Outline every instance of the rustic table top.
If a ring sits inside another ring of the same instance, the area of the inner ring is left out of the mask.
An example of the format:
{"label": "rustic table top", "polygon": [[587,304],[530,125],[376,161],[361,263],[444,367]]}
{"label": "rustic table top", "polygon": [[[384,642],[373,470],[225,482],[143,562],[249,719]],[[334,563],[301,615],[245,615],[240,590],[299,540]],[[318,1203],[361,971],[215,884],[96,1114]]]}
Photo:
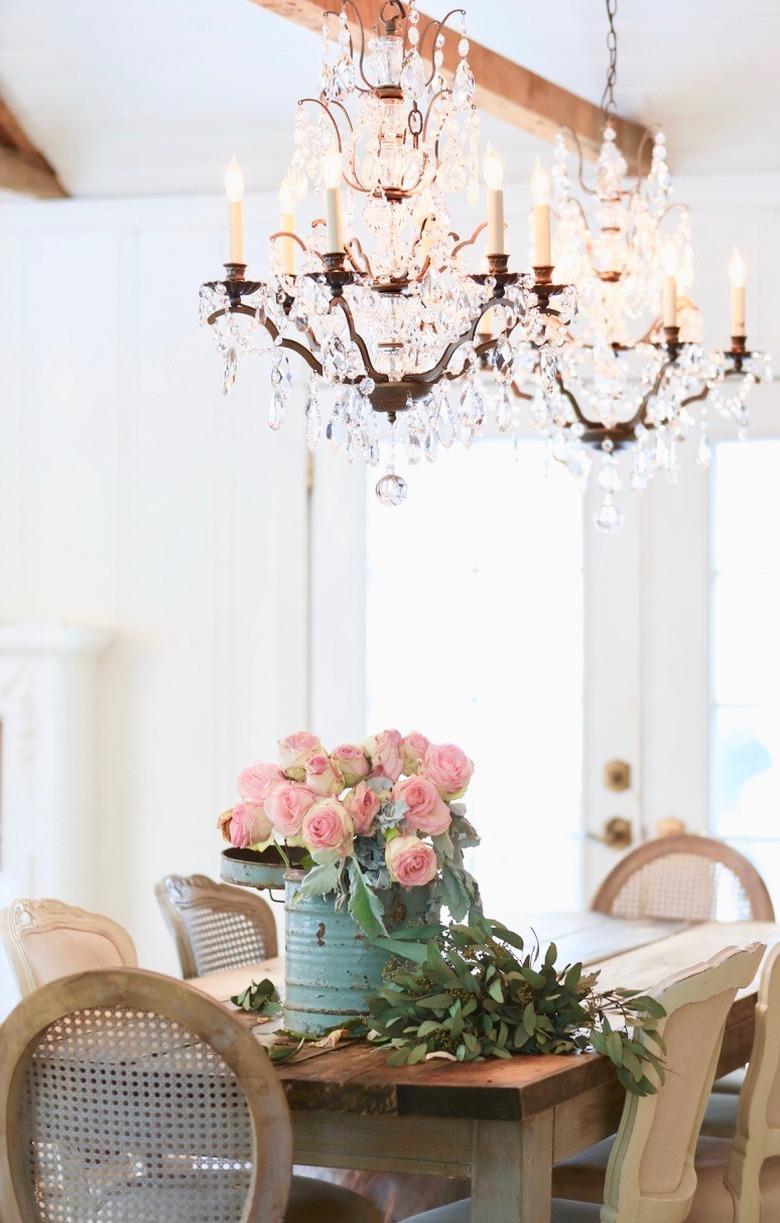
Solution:
{"label": "rustic table top", "polygon": [[[387,1067],[385,1051],[362,1044],[345,1044],[329,1051],[308,1046],[291,1062],[280,1065],[279,1072],[292,1110],[379,1115],[464,1118],[475,1120],[511,1120],[531,1117],[593,1088],[616,1081],[614,1066],[600,1055],[522,1055],[511,1059],[459,1064],[437,1060],[410,1067]],[[780,941],[780,925],[768,923],[703,923],[691,927],[679,922],[625,921],[594,913],[571,914],[555,913],[532,915],[518,925],[522,934],[532,925],[543,945],[552,940],[558,945],[561,962],[579,960],[601,970],[602,985],[649,989],[668,975],[706,959],[725,947],[759,941],[771,946]],[[757,980],[734,1002],[727,1026],[722,1065],[732,1070],[737,1046],[743,1047],[752,1032]]]}

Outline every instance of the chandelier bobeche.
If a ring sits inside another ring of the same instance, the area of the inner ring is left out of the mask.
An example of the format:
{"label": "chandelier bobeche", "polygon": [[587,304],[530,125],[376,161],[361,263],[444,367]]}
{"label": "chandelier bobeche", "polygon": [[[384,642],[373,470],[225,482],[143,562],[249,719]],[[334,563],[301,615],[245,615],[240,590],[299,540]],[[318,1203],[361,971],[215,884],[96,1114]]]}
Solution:
{"label": "chandelier bobeche", "polygon": [[[530,400],[532,420],[550,440],[552,452],[586,488],[592,467],[594,449],[600,453],[598,480],[604,497],[595,522],[605,531],[617,530],[624,518],[614,499],[623,479],[615,454],[630,449],[630,487],[640,492],[658,470],[676,478],[679,442],[689,436],[697,423],[691,408],[698,404],[699,461],[709,462],[708,408],[735,421],[741,436],[748,423],[746,400],[754,383],[771,377],[767,357],[747,349],[744,312],[744,265],[735,250],[729,269],[732,291],[731,344],[725,351],[709,352],[702,347],[700,312],[687,293],[693,278],[693,255],[688,207],[673,201],[664,134],[659,130],[646,132],[636,158],[640,165],[647,141],[653,141],[649,173],[628,182],[628,165],[617,144],[613,122],[617,51],[614,21],[617,0],[606,0],[610,61],[602,105],[605,125],[592,188],[583,179],[582,156],[575,134],[567,129],[557,134],[552,181],[538,165],[532,183],[537,204],[551,194],[555,217],[555,269],[557,278],[575,286],[579,311],[573,321],[551,320],[562,332],[554,349],[554,365],[530,344],[514,364],[525,369],[515,382],[517,396]],[[577,196],[569,167],[571,143],[578,152],[577,178],[585,203]]]}
{"label": "chandelier bobeche", "polygon": [[[477,203],[479,131],[463,9],[421,28],[414,1],[387,0],[379,9],[375,33],[367,38],[352,0],[343,0],[339,11],[324,13],[322,85],[319,97],[303,99],[298,108],[292,164],[279,192],[283,223],[271,240],[270,275],[263,281],[245,280],[240,171],[232,165],[226,181],[231,217],[231,257],[224,280],[201,286],[201,315],[213,328],[225,362],[223,387],[227,392],[235,379],[241,353],[273,350],[270,426],[278,429],[284,417],[290,373],[285,350],[299,354],[312,370],[306,414],[306,441],[314,448],[322,435],[375,467],[387,451],[390,464],[376,486],[379,498],[394,505],[406,498],[406,483],[393,467],[397,450],[413,464],[458,440],[468,446],[486,418],[487,404],[480,378],[480,358],[488,352],[496,386],[495,413],[499,430],[509,428],[515,408],[512,390],[516,355],[529,344],[552,366],[547,349],[574,314],[574,291],[551,283],[549,259],[531,275],[509,271],[505,250],[501,164],[490,149],[484,160],[489,218],[464,240],[453,231],[446,197],[460,194]],[[326,218],[313,221],[305,242],[295,230],[294,214],[311,188],[325,197]],[[450,85],[442,76],[444,40],[456,36],[459,61]],[[470,271],[466,262],[483,230],[487,231],[486,271]],[[479,336],[480,322],[490,310],[491,337]],[[359,29],[359,47],[352,40],[349,18]],[[455,36],[446,24],[456,18],[461,27]]]}

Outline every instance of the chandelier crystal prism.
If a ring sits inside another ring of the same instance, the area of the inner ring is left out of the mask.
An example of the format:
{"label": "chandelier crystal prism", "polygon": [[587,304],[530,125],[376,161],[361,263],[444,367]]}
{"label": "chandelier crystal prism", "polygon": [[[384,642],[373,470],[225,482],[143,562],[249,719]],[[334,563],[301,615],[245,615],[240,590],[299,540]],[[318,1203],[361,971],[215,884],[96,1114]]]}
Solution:
{"label": "chandelier crystal prism", "polygon": [[[694,265],[688,206],[673,200],[665,137],[660,129],[648,129],[638,151],[636,175],[629,177],[629,167],[616,142],[614,89],[617,69],[616,0],[607,0],[609,66],[602,104],[604,131],[592,186],[585,183],[580,145],[571,129],[561,129],[556,138],[552,181],[538,165],[536,175],[543,194],[549,191],[555,219],[555,275],[576,287],[578,310],[573,320],[552,320],[560,330],[552,370],[532,343],[516,356],[515,394],[530,402],[532,421],[548,437],[553,456],[566,465],[584,489],[592,473],[594,450],[598,457],[598,482],[604,496],[595,523],[607,532],[620,528],[624,516],[614,500],[624,481],[615,454],[630,450],[630,485],[639,492],[658,471],[676,479],[679,443],[699,427],[698,457],[702,464],[709,463],[708,410],[734,421],[741,437],[748,425],[747,398],[754,383],[771,378],[768,357],[748,349],[744,319],[744,265],[736,252],[729,269],[732,290],[731,342],[727,349],[710,353],[703,347],[700,311],[690,296]],[[639,171],[651,141],[650,167],[645,177]],[[572,144],[577,153],[576,182],[571,169]]]}
{"label": "chandelier crystal prism", "polygon": [[[400,504],[407,495],[406,481],[394,470],[398,453],[414,464],[459,441],[468,447],[483,424],[492,399],[499,430],[508,430],[517,407],[512,390],[518,356],[532,346],[542,367],[554,368],[550,346],[559,342],[575,311],[575,295],[570,286],[552,284],[549,259],[532,274],[510,271],[505,250],[501,162],[489,148],[482,165],[487,188],[487,219],[466,239],[454,232],[448,198],[463,195],[472,206],[479,199],[479,128],[464,9],[453,9],[445,18],[422,25],[414,1],[388,0],[378,8],[375,30],[367,37],[353,0],[342,0],[339,8],[323,14],[323,57],[319,96],[301,100],[296,115],[292,161],[279,193],[283,224],[271,238],[270,271],[264,280],[246,280],[242,236],[241,194],[233,166],[226,184],[231,212],[231,258],[224,278],[201,287],[201,319],[212,326],[224,364],[223,389],[227,392],[235,381],[240,356],[253,352],[272,352],[270,427],[279,428],[285,416],[291,376],[287,353],[298,354],[311,370],[305,418],[306,441],[314,449],[322,437],[375,467],[386,457],[387,466],[375,489],[386,504]],[[315,217],[304,240],[296,230],[294,215],[311,191],[325,202],[325,217]],[[457,39],[457,65],[449,82],[443,75],[445,38]],[[487,248],[483,271],[468,269],[483,230]],[[484,394],[480,370],[488,353],[496,397]],[[489,311],[490,335],[479,328]]]}

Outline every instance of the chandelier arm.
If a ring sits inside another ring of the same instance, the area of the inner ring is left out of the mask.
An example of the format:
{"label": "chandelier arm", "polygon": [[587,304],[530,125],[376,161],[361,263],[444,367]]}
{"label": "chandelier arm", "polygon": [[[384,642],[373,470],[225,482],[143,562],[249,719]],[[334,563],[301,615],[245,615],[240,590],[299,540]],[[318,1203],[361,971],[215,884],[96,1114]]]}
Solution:
{"label": "chandelier arm", "polygon": [[[361,275],[366,275],[373,279],[373,272],[370,261],[363,248],[359,238],[353,236],[345,246],[345,251],[356,272]],[[358,260],[362,260],[363,266],[359,267]]]}
{"label": "chandelier arm", "polygon": [[388,382],[387,376],[377,371],[373,365],[370,354],[365,342],[356,329],[353,316],[348,303],[342,295],[331,298],[329,310],[335,307],[340,308],[344,314],[350,339],[357,347],[365,364],[366,374],[377,383]]}
{"label": "chandelier arm", "polygon": [[[424,142],[427,139],[428,127],[435,103],[441,98],[451,95],[452,91],[448,88],[444,88],[432,96],[427,109],[422,132],[422,138]],[[438,162],[438,136],[436,142],[436,153]]]}
{"label": "chandelier arm", "polygon": [[600,423],[592,421],[586,417],[580,407],[579,403],[574,395],[565,384],[559,370],[556,370],[556,382],[560,392],[570,403],[579,422],[587,427],[592,429],[600,427]]}
{"label": "chandelier arm", "polygon": [[304,253],[310,253],[309,249],[300,237],[295,233],[288,231],[278,231],[270,235],[269,241],[274,242],[278,240],[278,239],[287,238],[294,240],[300,247]]}
{"label": "chandelier arm", "polygon": [[634,171],[635,183],[629,194],[633,196],[638,195],[643,178],[641,170],[643,154],[647,143],[650,139],[654,140],[656,135],[661,129],[660,124],[651,124],[645,128],[635,153],[634,158]]}
{"label": "chandelier arm", "polygon": [[[408,374],[403,376],[402,381],[422,385],[430,385],[438,381],[442,376],[455,377],[460,375],[446,374],[446,368],[452,357],[459,348],[473,340],[481,320],[488,311],[495,306],[505,304],[502,297],[493,296],[486,304],[467,330],[449,344],[437,364],[424,373]],[[496,340],[490,340],[487,344],[495,344]]]}
{"label": "chandelier arm", "polygon": [[[353,138],[350,143],[349,163],[352,179],[342,170],[342,175],[345,181],[350,188],[362,194],[369,194],[369,189],[363,186],[358,175],[355,159],[355,143]],[[354,138],[354,127],[348,111],[340,101],[333,99],[328,105],[337,107],[346,119],[350,136]]]}
{"label": "chandelier arm", "polygon": [[588,186],[583,175],[583,160],[582,147],[577,133],[568,125],[561,125],[557,130],[569,135],[574,144],[578,159],[577,176],[580,187],[586,194],[594,196],[597,194],[596,190]]}
{"label": "chandelier arm", "polygon": [[[423,44],[429,31],[433,28],[437,29],[434,39],[434,52],[436,39],[446,25],[450,18],[456,15],[466,16],[466,11],[461,8],[454,8],[447,13],[443,18],[438,21],[433,19],[428,22],[421,34],[417,50],[421,50]],[[429,77],[426,82],[426,86],[430,85],[437,70],[432,56],[432,69]]]}
{"label": "chandelier arm", "polygon": [[321,98],[309,97],[305,97],[299,100],[298,105],[312,104],[320,107],[328,117],[332,124],[336,135],[339,155],[343,153],[343,145],[342,136],[337,122],[328,105]]}
{"label": "chandelier arm", "polygon": [[[452,251],[450,256],[454,257],[463,249],[474,244],[480,233],[487,228],[487,222],[482,222],[476,227],[471,236],[467,239],[459,241]],[[451,234],[450,237],[458,238],[457,234]]]}

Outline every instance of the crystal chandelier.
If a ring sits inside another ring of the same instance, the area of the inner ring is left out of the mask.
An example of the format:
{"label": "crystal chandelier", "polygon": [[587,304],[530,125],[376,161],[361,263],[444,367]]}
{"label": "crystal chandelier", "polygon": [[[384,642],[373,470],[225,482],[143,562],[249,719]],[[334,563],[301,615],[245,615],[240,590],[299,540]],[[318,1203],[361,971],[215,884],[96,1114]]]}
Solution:
{"label": "crystal chandelier", "polygon": [[[741,436],[748,422],[746,402],[751,385],[770,376],[766,357],[747,349],[744,320],[744,267],[736,251],[729,268],[732,287],[731,346],[724,351],[708,352],[702,347],[700,312],[687,292],[694,276],[689,209],[673,200],[663,131],[648,131],[637,154],[639,166],[648,141],[653,142],[649,172],[627,182],[628,166],[617,144],[614,124],[617,45],[614,23],[616,0],[607,0],[609,65],[602,105],[605,126],[592,187],[584,181],[581,149],[569,128],[557,133],[552,183],[538,162],[532,181],[535,217],[553,199],[555,220],[555,268],[558,278],[574,285],[579,309],[574,321],[552,320],[562,334],[549,338],[545,354],[530,343],[516,357],[516,394],[529,401],[533,422],[548,437],[552,452],[586,488],[591,474],[594,450],[598,455],[598,481],[604,497],[595,521],[605,532],[619,528],[624,518],[614,499],[624,481],[615,454],[630,450],[630,486],[641,492],[658,470],[676,478],[679,442],[689,436],[697,423],[692,408],[698,405],[699,460],[709,462],[708,408],[735,421]],[[583,205],[573,182],[569,164],[571,142],[577,150],[576,184],[586,198]]]}
{"label": "crystal chandelier", "polygon": [[[441,21],[421,25],[414,1],[387,0],[379,9],[375,31],[367,38],[353,0],[342,0],[339,10],[324,13],[320,96],[301,100],[297,111],[292,164],[279,192],[283,223],[271,239],[270,272],[265,280],[246,280],[243,247],[242,181],[236,164],[225,178],[231,216],[231,255],[224,279],[201,287],[201,320],[211,325],[224,363],[223,388],[227,393],[235,380],[240,354],[272,352],[270,426],[277,430],[283,421],[291,376],[286,353],[297,353],[311,369],[304,431],[312,449],[322,437],[372,466],[388,462],[375,490],[383,503],[400,504],[408,488],[394,466],[399,450],[412,465],[457,441],[469,446],[486,418],[488,403],[480,380],[480,360],[489,352],[498,428],[510,427],[517,357],[532,345],[540,363],[553,364],[547,350],[574,316],[574,290],[551,283],[550,266],[536,267],[535,276],[509,271],[505,247],[501,164],[489,148],[482,165],[487,186],[487,220],[464,240],[453,231],[447,197],[464,194],[472,205],[478,201],[478,126],[464,10],[456,8]],[[315,217],[304,238],[296,230],[295,214],[311,189],[325,201],[326,217]],[[458,18],[458,66],[449,85],[442,76],[447,22]],[[466,260],[483,230],[487,231],[485,271],[470,271]],[[489,339],[477,333],[488,310],[493,323]],[[350,17],[358,32],[358,46],[350,33]]]}

